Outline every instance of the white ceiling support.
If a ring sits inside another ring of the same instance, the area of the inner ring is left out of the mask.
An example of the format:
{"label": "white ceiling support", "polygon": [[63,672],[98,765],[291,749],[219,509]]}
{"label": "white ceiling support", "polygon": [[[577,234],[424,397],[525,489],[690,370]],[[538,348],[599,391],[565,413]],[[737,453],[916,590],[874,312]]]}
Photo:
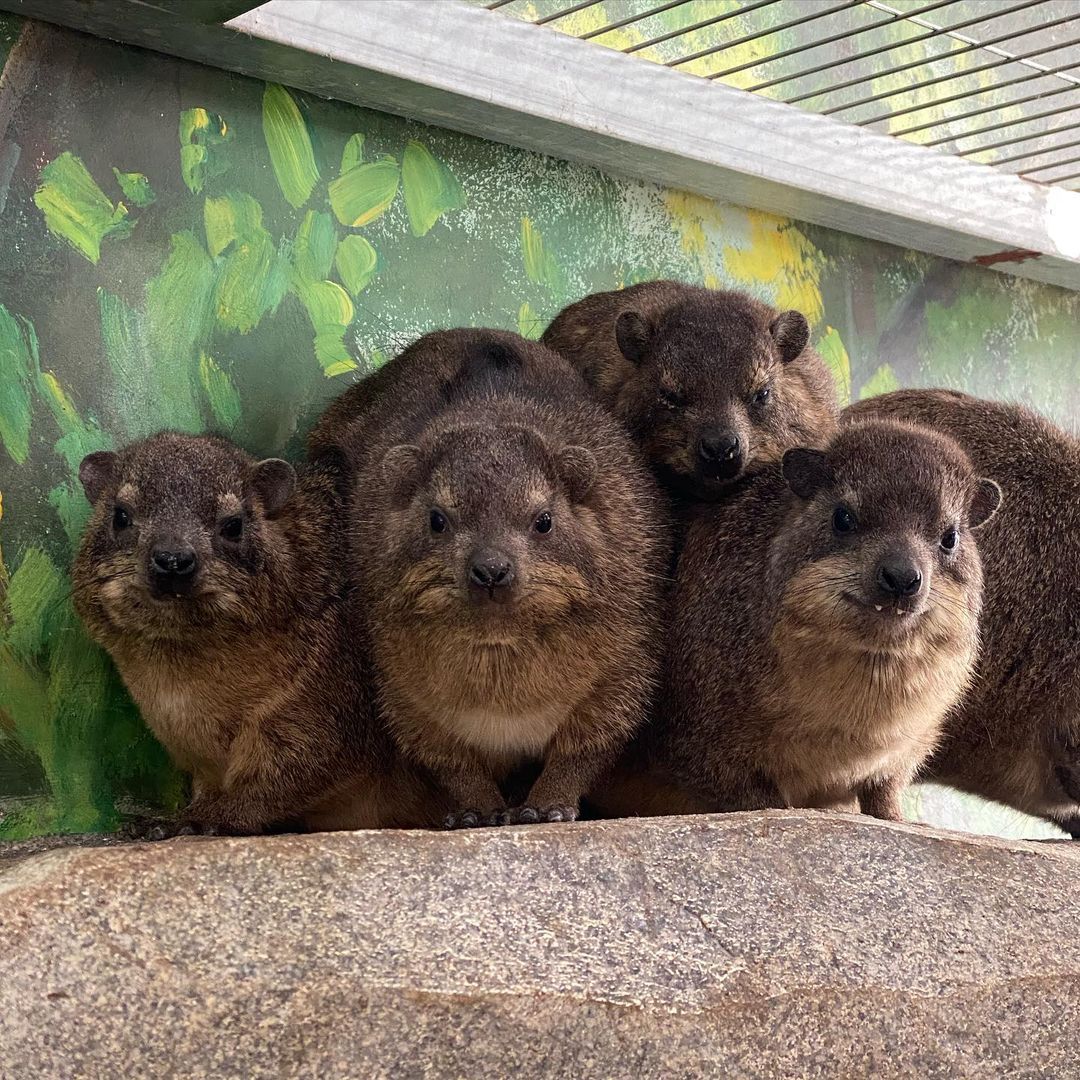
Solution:
{"label": "white ceiling support", "polygon": [[2,6],[310,91],[649,181],[882,241],[1075,289],[1080,288],[1080,193],[1044,186],[956,157],[654,64],[451,0],[272,0],[220,27],[192,26],[185,34],[160,34],[142,5],[88,3],[84,0],[0,0]]}

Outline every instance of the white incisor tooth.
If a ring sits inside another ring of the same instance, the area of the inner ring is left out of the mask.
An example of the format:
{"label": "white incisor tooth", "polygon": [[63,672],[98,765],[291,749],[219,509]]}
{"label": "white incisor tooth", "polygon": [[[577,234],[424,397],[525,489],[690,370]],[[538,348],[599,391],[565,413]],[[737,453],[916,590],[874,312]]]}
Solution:
{"label": "white incisor tooth", "polygon": [[883,611],[883,606],[877,605],[875,605],[875,610],[879,613]]}

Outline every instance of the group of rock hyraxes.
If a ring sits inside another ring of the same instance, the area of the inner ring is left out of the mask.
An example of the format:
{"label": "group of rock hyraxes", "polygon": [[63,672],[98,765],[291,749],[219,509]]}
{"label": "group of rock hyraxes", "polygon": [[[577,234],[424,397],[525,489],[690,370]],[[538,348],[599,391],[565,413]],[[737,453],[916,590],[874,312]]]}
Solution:
{"label": "group of rock hyraxes", "polygon": [[1080,837],[1080,442],[1029,410],[942,390],[900,390],[838,410],[835,387],[800,312],[777,310],[743,294],[659,281],[588,296],[559,313],[538,342],[493,329],[430,332],[335,400],[314,427],[299,471],[280,459],[256,460],[224,438],[163,433],[83,460],[79,476],[94,509],[73,568],[76,606],[94,638],[109,651],[149,726],[192,779],[192,801],[175,820],[139,822],[145,836],[188,831],[251,833],[292,828],[455,827],[780,807],[835,807],[898,820],[903,787],[920,775],[1038,814]]}

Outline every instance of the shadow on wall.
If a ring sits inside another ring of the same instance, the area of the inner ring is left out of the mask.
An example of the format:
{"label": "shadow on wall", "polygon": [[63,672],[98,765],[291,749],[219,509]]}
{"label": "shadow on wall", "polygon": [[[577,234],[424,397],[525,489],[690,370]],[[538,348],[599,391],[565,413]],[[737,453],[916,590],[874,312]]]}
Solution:
{"label": "shadow on wall", "polygon": [[[296,454],[304,432],[325,402],[424,331],[463,323],[506,327],[536,338],[558,308],[586,293],[662,276],[742,289],[806,314],[846,401],[908,384],[939,384],[1031,403],[1068,424],[1079,410],[1077,299],[1070,293],[639,183],[619,181],[577,166],[36,24],[0,23],[11,50],[0,91],[0,289],[0,837],[113,829],[124,812],[179,805],[183,785],[139,719],[106,658],[88,643],[71,609],[67,568],[88,509],[75,475],[81,457],[163,428],[226,433],[257,454]],[[927,792],[908,805],[942,823],[1000,832],[1013,827],[982,804]]]}

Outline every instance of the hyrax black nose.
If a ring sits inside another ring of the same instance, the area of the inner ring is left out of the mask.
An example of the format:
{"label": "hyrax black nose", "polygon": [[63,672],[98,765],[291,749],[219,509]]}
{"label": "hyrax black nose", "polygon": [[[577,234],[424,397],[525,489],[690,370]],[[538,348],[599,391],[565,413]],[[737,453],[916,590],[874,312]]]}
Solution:
{"label": "hyrax black nose", "polygon": [[158,547],[153,550],[151,554],[152,569],[156,575],[180,578],[190,576],[196,569],[197,559],[194,550],[186,546],[171,546],[170,548]]}
{"label": "hyrax black nose", "polygon": [[884,593],[898,598],[914,596],[920,591],[922,583],[922,574],[911,562],[897,562],[885,562],[880,565],[877,577],[878,584]]}
{"label": "hyrax black nose", "polygon": [[736,461],[741,453],[741,445],[738,436],[731,432],[707,432],[700,437],[698,448],[699,456],[706,462],[723,464]]}
{"label": "hyrax black nose", "polygon": [[514,575],[513,565],[509,558],[500,552],[487,551],[478,553],[472,557],[469,567],[469,580],[472,585],[488,590],[508,586],[512,583]]}

